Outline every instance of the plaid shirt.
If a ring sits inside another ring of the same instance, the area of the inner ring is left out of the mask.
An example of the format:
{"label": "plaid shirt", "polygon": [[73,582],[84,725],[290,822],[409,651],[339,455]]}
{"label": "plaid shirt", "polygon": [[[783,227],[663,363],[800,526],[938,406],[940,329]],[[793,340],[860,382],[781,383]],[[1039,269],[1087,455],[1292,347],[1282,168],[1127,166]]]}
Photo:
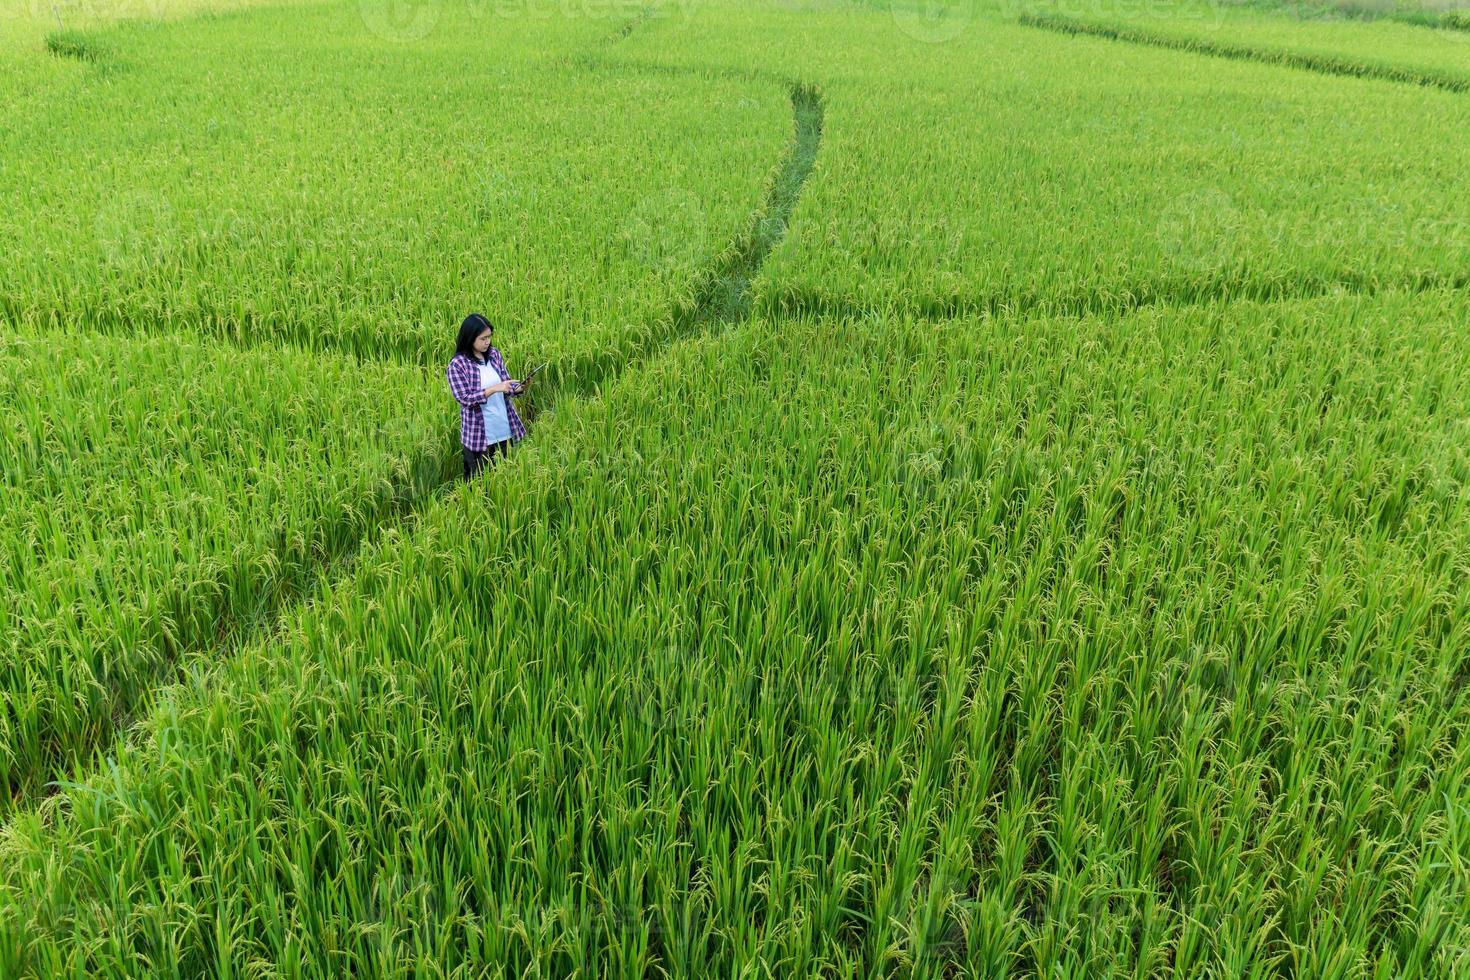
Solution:
{"label": "plaid shirt", "polygon": [[[483,406],[487,399],[481,380],[479,363],[462,354],[456,354],[447,366],[446,374],[451,394],[459,402],[461,410],[461,441],[465,448],[479,452],[488,448],[482,412]],[[512,440],[518,441],[526,436],[526,429],[511,401],[507,398],[506,405]],[[492,346],[488,352],[488,358],[505,380],[510,377],[499,350]]]}

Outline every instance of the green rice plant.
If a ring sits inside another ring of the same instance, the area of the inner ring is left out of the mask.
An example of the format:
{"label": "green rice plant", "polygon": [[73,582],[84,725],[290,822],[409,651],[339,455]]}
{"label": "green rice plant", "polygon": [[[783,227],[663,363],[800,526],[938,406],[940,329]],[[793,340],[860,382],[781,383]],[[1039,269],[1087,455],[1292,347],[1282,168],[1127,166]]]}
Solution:
{"label": "green rice plant", "polygon": [[[131,69],[104,77],[77,63],[8,61],[0,143],[25,220],[0,218],[0,243],[23,247],[0,287],[7,490],[4,689],[28,804],[0,826],[0,976],[590,976],[1455,976],[1466,968],[1465,869],[1470,866],[1470,442],[1465,249],[1459,95],[1028,31],[970,5],[703,5],[695,16],[506,16],[484,7],[428,4],[434,24],[377,19],[369,3],[104,31]],[[447,327],[469,306],[494,313],[511,354],[551,354],[556,408],[490,479],[436,495],[450,422],[438,372]],[[99,168],[40,140],[55,133],[107,150]],[[44,800],[33,795],[59,758],[78,760]],[[488,173],[485,203],[463,188]]]}
{"label": "green rice plant", "polygon": [[1470,11],[1456,10],[1443,13],[1438,23],[1443,29],[1459,31],[1470,31]]}
{"label": "green rice plant", "polygon": [[0,337],[0,430],[4,430],[3,485],[6,504],[0,524],[0,688],[0,815],[44,792],[46,783],[67,774],[145,706],[151,689],[210,660],[304,588],[325,564],[347,553],[366,531],[442,483],[448,449],[445,395],[418,371],[347,359],[216,349],[172,337],[120,339],[75,333]]}
{"label": "green rice plant", "polygon": [[572,402],[491,480],[430,502],[413,528],[368,544],[349,576],[285,621],[279,633],[163,699],[118,758],[0,836],[0,967],[9,975],[130,976],[140,961],[160,973],[234,975],[266,961],[295,976],[778,975],[1451,975],[1468,937],[1462,909],[1470,708],[1464,687],[1470,542],[1470,363],[1464,294],[1428,293],[1142,311],[1125,318],[763,319],[683,343],[589,401]]}
{"label": "green rice plant", "polygon": [[109,45],[92,33],[74,30],[52,32],[47,35],[45,43],[47,50],[58,57],[68,57],[97,64],[104,64],[109,62],[112,56],[112,51]]}

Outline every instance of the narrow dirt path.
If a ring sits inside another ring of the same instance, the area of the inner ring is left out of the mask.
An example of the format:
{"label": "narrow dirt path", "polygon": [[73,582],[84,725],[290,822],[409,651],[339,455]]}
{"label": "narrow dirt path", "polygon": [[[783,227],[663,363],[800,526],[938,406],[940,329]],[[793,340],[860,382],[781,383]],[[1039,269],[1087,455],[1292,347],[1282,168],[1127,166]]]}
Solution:
{"label": "narrow dirt path", "polygon": [[789,89],[793,115],[793,137],[771,179],[760,206],[751,213],[744,230],[718,262],[698,275],[692,300],[676,309],[671,317],[614,363],[608,363],[592,350],[562,366],[558,376],[574,379],[564,382],[553,381],[535,407],[541,412],[563,399],[592,397],[599,388],[633,366],[640,365],[672,344],[716,325],[738,323],[750,314],[750,287],[766,258],[786,234],[791,216],[815,162],[823,133],[824,101],[816,88],[795,81]]}

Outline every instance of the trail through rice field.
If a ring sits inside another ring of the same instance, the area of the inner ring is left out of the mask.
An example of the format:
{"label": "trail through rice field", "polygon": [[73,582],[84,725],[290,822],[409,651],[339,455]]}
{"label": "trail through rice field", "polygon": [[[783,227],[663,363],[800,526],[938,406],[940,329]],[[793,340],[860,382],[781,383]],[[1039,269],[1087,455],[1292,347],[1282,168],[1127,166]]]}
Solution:
{"label": "trail through rice field", "polygon": [[[665,318],[663,328],[649,331],[646,342],[629,350],[614,363],[587,352],[581,364],[559,365],[528,414],[544,413],[563,400],[593,398],[626,370],[657,356],[672,345],[714,327],[734,325],[749,316],[751,284],[774,247],[784,238],[801,191],[811,172],[821,142],[824,110],[822,95],[812,86],[793,81],[790,86],[794,131],[787,151],[771,175],[764,197],[749,216],[744,230],[698,277],[692,299]],[[439,460],[421,460],[410,469],[415,479],[391,490],[384,508],[367,533],[325,551],[313,573],[265,591],[254,615],[242,620],[221,620],[217,641],[201,660],[216,664],[277,629],[286,610],[348,572],[360,548],[371,538],[391,528],[411,530],[425,504],[457,485],[456,454],[448,450]],[[45,773],[0,811],[19,812],[70,784],[59,776],[73,774],[89,765],[109,740],[105,735],[80,752],[59,753]],[[151,697],[124,699],[118,695],[113,707],[112,737],[123,737],[149,708]],[[169,659],[152,690],[181,681],[180,663],[206,651],[184,649]],[[613,40],[628,36],[646,16],[631,21]],[[446,432],[445,445],[452,446],[452,436]]]}

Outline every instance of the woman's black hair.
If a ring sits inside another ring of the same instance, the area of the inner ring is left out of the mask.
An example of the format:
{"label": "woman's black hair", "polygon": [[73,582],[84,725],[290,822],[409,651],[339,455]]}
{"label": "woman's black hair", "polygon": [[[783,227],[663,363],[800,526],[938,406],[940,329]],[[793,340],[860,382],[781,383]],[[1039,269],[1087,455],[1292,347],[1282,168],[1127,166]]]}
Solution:
{"label": "woman's black hair", "polygon": [[456,353],[464,355],[474,360],[476,356],[473,347],[475,341],[485,330],[493,330],[493,326],[481,313],[471,313],[462,321],[456,341]]}

